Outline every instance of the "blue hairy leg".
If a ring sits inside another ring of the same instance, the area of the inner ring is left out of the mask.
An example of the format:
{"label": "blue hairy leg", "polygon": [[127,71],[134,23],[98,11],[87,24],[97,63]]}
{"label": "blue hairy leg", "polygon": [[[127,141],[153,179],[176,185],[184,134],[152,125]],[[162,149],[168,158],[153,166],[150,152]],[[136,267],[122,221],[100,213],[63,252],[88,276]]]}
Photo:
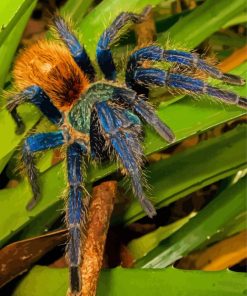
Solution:
{"label": "blue hairy leg", "polygon": [[36,204],[40,197],[40,190],[38,182],[38,171],[36,167],[34,162],[33,153],[49,149],[55,148],[64,144],[65,140],[63,131],[57,131],[55,132],[43,133],[34,135],[27,138],[24,143],[22,154],[22,159],[24,164],[27,171],[27,175],[32,189],[33,195],[32,199],[27,206],[29,210],[33,208]]}
{"label": "blue hairy leg", "polygon": [[133,76],[136,69],[138,67],[145,61],[163,61],[180,64],[188,67],[195,68],[199,69],[207,74],[212,77],[234,85],[243,85],[246,81],[240,77],[234,75],[221,72],[220,70],[206,62],[205,60],[199,58],[198,54],[176,50],[165,50],[158,46],[149,46],[140,49],[134,52],[129,58],[127,66],[126,77],[126,83],[130,88],[134,84],[135,86],[135,80]]}
{"label": "blue hairy leg", "polygon": [[83,71],[87,76],[89,78],[90,82],[94,81],[95,77],[95,70],[85,49],[83,45],[82,47],[81,45],[76,37],[65,21],[62,17],[59,16],[54,19],[54,24],[57,31],[60,37],[68,48],[69,49],[72,56],[78,65]]}
{"label": "blue hairy leg", "polygon": [[121,104],[126,104],[130,107],[139,115],[151,126],[155,129],[158,134],[168,142],[170,143],[174,141],[175,140],[175,136],[171,129],[164,123],[160,120],[158,116],[156,115],[155,110],[149,103],[141,98],[142,97],[137,96],[136,92],[133,91],[128,89],[115,87],[113,95],[114,100],[115,100]]}
{"label": "blue hairy leg", "polygon": [[155,208],[146,196],[143,187],[143,181],[141,169],[141,165],[143,160],[143,153],[140,141],[140,127],[135,118],[134,115],[115,106],[112,108],[105,100],[104,102],[96,103],[95,108],[96,108],[100,124],[104,132],[105,139],[109,141],[123,165],[131,179],[133,192],[138,199],[142,207],[149,217],[153,217],[156,213]]}
{"label": "blue hairy leg", "polygon": [[15,121],[17,125],[17,133],[20,133],[24,131],[24,124],[22,120],[16,110],[17,107],[21,104],[25,102],[29,102],[32,103],[37,106],[46,117],[53,123],[57,125],[61,125],[63,121],[62,115],[54,105],[46,94],[40,87],[36,86],[30,86],[19,93],[8,99],[7,105],[7,109],[11,112],[12,116]]}
{"label": "blue hairy leg", "polygon": [[125,12],[121,13],[113,22],[102,34],[99,40],[96,51],[97,59],[99,65],[104,75],[107,80],[116,80],[116,69],[110,48],[110,46],[116,39],[119,33],[130,21],[134,23],[141,23],[148,13],[152,7],[147,6],[141,14],[137,14]]}
{"label": "blue hairy leg", "polygon": [[210,86],[210,85],[205,82],[198,79],[187,76],[180,74],[172,73],[158,69],[154,68],[137,68],[133,74],[136,81],[141,84],[147,85],[166,86],[175,89],[189,92],[195,95],[208,95],[218,99],[226,103],[230,104],[237,105],[242,108],[247,109],[247,100],[245,97],[241,97],[234,93],[229,91]]}
{"label": "blue hairy leg", "polygon": [[83,199],[85,200],[85,196],[83,186],[83,179],[82,172],[83,162],[83,158],[86,152],[86,147],[82,145],[75,142],[68,147],[67,152],[67,167],[69,186],[69,194],[67,206],[66,216],[67,224],[69,232],[69,241],[67,247],[67,254],[69,262],[70,274],[70,282],[71,292],[74,293],[81,291],[81,279],[79,265],[80,267],[81,257],[80,251],[81,241],[82,237],[81,228],[85,222],[86,218],[86,212],[85,203]]}

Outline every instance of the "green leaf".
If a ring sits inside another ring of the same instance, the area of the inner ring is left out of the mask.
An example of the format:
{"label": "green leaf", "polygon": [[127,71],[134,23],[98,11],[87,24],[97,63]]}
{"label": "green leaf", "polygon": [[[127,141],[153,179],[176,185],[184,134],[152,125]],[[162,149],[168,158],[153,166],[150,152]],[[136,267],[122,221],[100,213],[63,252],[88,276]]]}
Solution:
{"label": "green leaf", "polygon": [[10,1],[2,0],[0,2],[0,11],[5,13],[1,13],[0,20],[0,58],[1,62],[0,75],[0,89],[2,89],[4,84],[6,80],[6,77],[9,71],[12,60],[27,22],[37,2],[36,0],[17,0],[9,2]]}
{"label": "green leaf", "polygon": [[[138,295],[147,296],[153,295],[158,296],[165,296],[163,295],[176,296],[180,295],[187,296],[195,295],[198,296],[238,296],[246,294],[246,274],[233,272],[228,270],[216,272],[192,271],[188,271],[172,268],[168,268],[164,270],[157,270],[147,269],[149,270],[116,268],[109,270],[105,270],[101,272],[98,285],[97,296],[134,296]],[[12,294],[14,296],[62,296],[66,295],[68,284],[68,273],[67,269],[59,269],[37,266],[36,265],[20,283]],[[50,283],[48,285],[43,283]]]}
{"label": "green leaf", "polygon": [[[246,126],[239,126],[234,130],[224,134],[222,136],[205,141],[185,151],[165,160],[159,161],[151,166],[149,174],[150,178],[148,181],[152,189],[153,200],[157,208],[163,207],[199,189],[231,175],[235,173],[239,170],[247,166],[247,162],[245,150],[246,140]],[[131,223],[141,218],[146,215],[141,208],[137,200],[133,200],[129,208],[125,211],[124,216],[116,217],[118,223]]]}
{"label": "green leaf", "polygon": [[240,14],[237,15],[226,23],[223,27],[224,28],[229,28],[227,27],[238,25],[238,24],[247,23],[247,17],[246,10],[244,11]]}
{"label": "green leaf", "polygon": [[30,6],[33,6],[34,0],[17,0],[11,1],[11,6],[9,2],[10,1],[2,0],[0,3],[0,11],[2,12],[0,18],[0,47],[9,34],[17,24],[22,16],[29,10]]}
{"label": "green leaf", "polygon": [[62,15],[66,16],[64,17],[68,16],[76,23],[84,17],[88,10],[92,5],[94,1],[92,0],[78,0],[76,1],[72,0],[68,0],[63,6],[60,11]]}
{"label": "green leaf", "polygon": [[173,263],[197,248],[218,232],[222,231],[227,223],[234,219],[245,210],[246,205],[245,201],[246,193],[246,183],[247,177],[245,177],[236,184],[228,188],[221,193],[186,224],[166,240],[162,241],[159,245],[136,263],[136,267],[149,268],[163,268]]}
{"label": "green leaf", "polygon": [[166,226],[161,226],[155,230],[149,233],[131,241],[130,242],[127,247],[131,254],[134,260],[136,260],[144,256],[158,245],[160,241],[164,240],[180,228],[186,223],[187,223],[192,216],[196,214],[192,212],[192,214]]}
{"label": "green leaf", "polygon": [[[10,5],[9,1],[1,1],[0,6],[0,11],[5,11],[6,13],[2,14],[0,18],[0,26],[5,27],[0,33],[0,60],[2,61],[0,71],[0,90],[4,84],[12,62],[13,57],[28,20],[37,2],[36,0],[17,1],[17,0]],[[0,131],[1,142],[5,144],[0,146],[0,173],[10,158],[13,152],[13,148],[16,147],[15,143],[20,143],[17,139],[23,137],[16,137],[15,132],[15,127],[13,121],[10,116],[6,110],[1,110],[0,113],[1,126],[6,127]],[[1,106],[5,103],[1,102]],[[26,125],[30,128],[30,124]]]}
{"label": "green leaf", "polygon": [[[40,179],[42,191],[44,197],[37,206],[31,211],[26,210],[26,206],[32,195],[31,191],[26,181],[21,182],[16,188],[4,189],[0,191],[1,200],[0,201],[1,222],[0,233],[0,246],[6,243],[6,241],[16,233],[21,230],[30,223],[34,222],[33,219],[35,218],[40,220],[40,226],[43,231],[47,222],[40,218],[40,215],[44,216],[49,214],[51,210],[50,207],[54,208],[54,214],[49,217],[53,219],[61,213],[62,201],[58,199],[62,192],[66,187],[63,174],[64,174],[63,169],[58,165],[47,171]],[[43,221],[43,226],[41,223]]]}
{"label": "green leaf", "polygon": [[13,153],[15,148],[19,145],[23,138],[27,135],[29,131],[34,125],[40,117],[40,112],[35,107],[28,104],[28,105],[19,106],[18,110],[20,111],[19,114],[25,119],[25,123],[26,127],[25,133],[18,135],[15,132],[16,126],[9,112],[5,110],[0,111],[1,126],[4,126],[4,128],[0,129],[0,134],[1,142],[5,144],[0,145],[0,173],[8,162],[11,157]]}
{"label": "green leaf", "polygon": [[246,205],[243,209],[243,211],[232,220],[230,221],[226,224],[225,225],[222,231],[218,232],[214,235],[208,240],[206,241],[201,245],[200,244],[200,249],[204,249],[207,246],[211,245],[224,239],[246,230],[247,226],[246,224],[247,218],[247,210]]}
{"label": "green leaf", "polygon": [[213,33],[217,31],[223,27],[229,20],[236,16],[243,11],[246,7],[246,0],[217,0],[219,1],[211,0],[207,0],[200,6],[195,9],[189,14],[182,18],[164,34],[158,40],[160,44],[165,44],[168,39],[174,44],[180,44],[184,47],[187,47],[188,49],[192,49],[199,44]]}

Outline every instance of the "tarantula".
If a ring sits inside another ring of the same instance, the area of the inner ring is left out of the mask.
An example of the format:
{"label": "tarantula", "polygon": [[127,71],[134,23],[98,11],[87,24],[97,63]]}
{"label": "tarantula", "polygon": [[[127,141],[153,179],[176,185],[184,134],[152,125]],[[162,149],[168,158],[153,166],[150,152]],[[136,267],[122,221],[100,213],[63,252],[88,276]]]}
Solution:
{"label": "tarantula", "polygon": [[66,209],[66,219],[69,232],[69,239],[67,247],[67,255],[69,262],[71,291],[76,294],[81,288],[79,269],[81,259],[80,248],[82,237],[82,226],[85,222],[86,212],[86,205],[85,201],[87,194],[83,185],[83,166],[88,155],[93,159],[100,159],[106,155],[120,161],[131,181],[133,192],[149,217],[153,217],[156,213],[155,208],[146,196],[143,184],[143,180],[141,167],[143,163],[142,136],[142,124],[140,118],[153,127],[158,134],[168,142],[173,142],[175,137],[170,128],[158,118],[152,106],[147,102],[149,87],[154,86],[165,86],[169,89],[189,92],[193,95],[208,95],[227,103],[237,105],[243,108],[247,108],[247,100],[232,92],[211,86],[204,81],[178,71],[179,67],[173,67],[166,71],[150,65],[154,62],[168,62],[172,64],[197,69],[209,76],[234,85],[242,85],[246,82],[238,76],[223,73],[202,59],[195,53],[186,52],[177,50],[166,50],[156,45],[147,46],[134,51],[129,57],[126,67],[125,83],[117,82],[117,74],[110,47],[124,26],[129,22],[136,23],[142,22],[149,9],[145,9],[142,14],[137,14],[126,12],[121,13],[103,33],[98,42],[96,54],[98,64],[105,78],[97,81],[95,70],[84,47],[80,43],[61,15],[54,18],[54,27],[61,41],[40,41],[25,49],[19,56],[16,61],[13,72],[14,81],[18,92],[9,99],[7,106],[20,129],[24,125],[16,109],[19,104],[26,102],[30,102],[37,106],[46,117],[59,128],[56,131],[31,135],[25,140],[22,152],[22,157],[33,192],[33,198],[27,207],[31,209],[40,197],[40,190],[38,182],[38,172],[35,166],[33,153],[66,145],[68,188],[68,199]]}

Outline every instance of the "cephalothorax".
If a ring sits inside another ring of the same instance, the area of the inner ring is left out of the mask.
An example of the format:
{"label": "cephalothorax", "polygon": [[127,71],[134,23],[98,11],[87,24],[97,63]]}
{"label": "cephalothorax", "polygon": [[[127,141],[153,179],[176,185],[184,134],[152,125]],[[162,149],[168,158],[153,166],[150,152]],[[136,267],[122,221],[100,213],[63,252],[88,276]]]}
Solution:
{"label": "cephalothorax", "polygon": [[[40,189],[38,183],[38,172],[34,165],[33,153],[44,150],[66,145],[67,152],[68,200],[66,207],[66,219],[69,232],[69,240],[67,248],[67,253],[69,261],[71,291],[75,293],[80,291],[81,285],[79,271],[79,267],[81,260],[80,248],[81,238],[81,227],[85,220],[85,198],[87,194],[84,189],[83,182],[83,166],[86,156],[99,159],[106,155],[119,160],[130,178],[134,195],[138,198],[144,210],[150,218],[156,214],[155,208],[146,196],[143,186],[143,179],[141,167],[143,159],[142,140],[142,124],[140,118],[150,125],[168,142],[174,141],[175,137],[170,128],[157,117],[154,110],[147,101],[149,88],[155,86],[166,86],[170,89],[188,92],[195,95],[208,95],[227,103],[237,105],[243,108],[247,108],[247,100],[232,92],[211,86],[204,81],[191,76],[187,76],[180,72],[178,65],[199,70],[212,77],[234,85],[242,85],[246,82],[239,77],[223,73],[200,58],[197,54],[175,50],[166,50],[156,45],[147,46],[133,52],[129,57],[126,67],[125,83],[116,82],[116,69],[111,52],[110,47],[123,27],[129,22],[137,23],[142,21],[148,11],[146,8],[142,14],[122,13],[116,18],[109,28],[104,31],[99,40],[96,53],[97,61],[104,76],[104,80],[97,81],[94,68],[84,48],[79,42],[62,17],[54,18],[54,26],[61,41],[41,41],[24,50],[16,61],[13,74],[18,93],[9,99],[8,108],[20,128],[24,125],[16,110],[17,106],[24,102],[30,102],[36,105],[50,121],[59,127],[57,131],[31,135],[25,140],[22,157],[32,188],[34,196],[27,208],[32,208],[40,197]],[[167,71],[151,66],[153,62],[164,61],[176,65]]]}

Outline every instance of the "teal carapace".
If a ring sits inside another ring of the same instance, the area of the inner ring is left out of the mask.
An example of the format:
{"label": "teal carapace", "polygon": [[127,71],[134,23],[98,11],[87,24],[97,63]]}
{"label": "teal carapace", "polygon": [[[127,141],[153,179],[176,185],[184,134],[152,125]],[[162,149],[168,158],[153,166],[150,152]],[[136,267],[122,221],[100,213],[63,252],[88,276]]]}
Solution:
{"label": "teal carapace", "polygon": [[73,128],[85,134],[89,134],[90,130],[91,111],[93,106],[96,102],[106,101],[113,97],[113,93],[115,88],[113,85],[105,83],[99,82],[101,83],[96,83],[91,85],[89,89],[83,94],[79,100],[71,110],[68,115],[68,119]]}
{"label": "teal carapace", "polygon": [[[110,100],[108,99],[114,98],[114,93],[117,94],[119,88],[110,84],[101,82],[99,83],[92,84],[90,88],[81,96],[79,100],[71,110],[68,116],[69,123],[78,131],[86,134],[90,134],[90,123],[92,110],[93,106],[96,102],[100,102]],[[125,110],[126,116],[128,116],[131,121],[136,124],[141,124],[140,119],[134,114],[128,110]]]}

